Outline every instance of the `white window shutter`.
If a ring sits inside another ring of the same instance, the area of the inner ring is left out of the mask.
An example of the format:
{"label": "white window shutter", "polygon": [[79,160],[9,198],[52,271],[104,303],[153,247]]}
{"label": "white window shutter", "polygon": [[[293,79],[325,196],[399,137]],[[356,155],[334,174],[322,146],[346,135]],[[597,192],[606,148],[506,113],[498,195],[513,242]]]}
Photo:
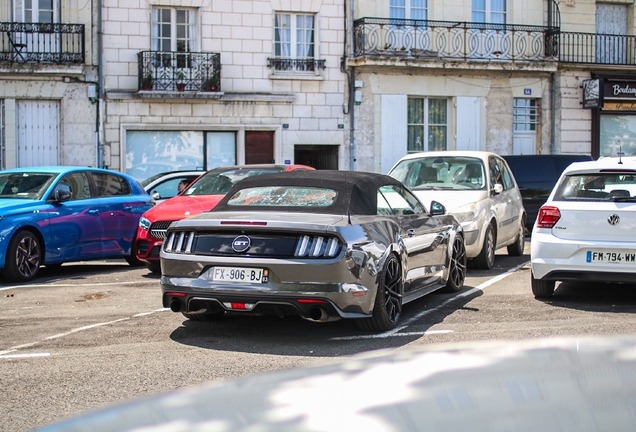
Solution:
{"label": "white window shutter", "polygon": [[400,158],[407,154],[407,95],[382,95],[381,100],[381,173],[386,174]]}

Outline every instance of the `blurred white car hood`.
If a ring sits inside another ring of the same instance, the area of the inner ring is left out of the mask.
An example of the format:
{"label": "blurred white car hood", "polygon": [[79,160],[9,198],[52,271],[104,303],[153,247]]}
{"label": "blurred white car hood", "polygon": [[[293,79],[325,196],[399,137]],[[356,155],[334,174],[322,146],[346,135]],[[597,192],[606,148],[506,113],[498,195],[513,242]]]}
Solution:
{"label": "blurred white car hood", "polygon": [[423,430],[430,431],[636,431],[636,338],[603,338],[573,338],[520,341],[502,341],[432,346],[418,350],[371,353],[312,368],[299,368],[188,388],[80,417],[49,427],[45,431],[274,431],[349,431],[358,430],[391,431]]}

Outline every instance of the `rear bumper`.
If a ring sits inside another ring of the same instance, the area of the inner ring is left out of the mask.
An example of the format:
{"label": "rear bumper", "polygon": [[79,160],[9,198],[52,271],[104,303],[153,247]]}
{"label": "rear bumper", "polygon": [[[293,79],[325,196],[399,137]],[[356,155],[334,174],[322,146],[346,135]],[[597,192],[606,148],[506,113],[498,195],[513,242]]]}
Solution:
{"label": "rear bumper", "polygon": [[619,263],[595,263],[587,261],[587,251],[614,252],[634,252],[636,248],[635,242],[596,242],[574,241],[559,239],[553,236],[548,229],[535,229],[532,236],[531,249],[531,259],[532,273],[536,279],[562,281],[600,281],[633,283],[636,276],[636,264],[627,262]]}

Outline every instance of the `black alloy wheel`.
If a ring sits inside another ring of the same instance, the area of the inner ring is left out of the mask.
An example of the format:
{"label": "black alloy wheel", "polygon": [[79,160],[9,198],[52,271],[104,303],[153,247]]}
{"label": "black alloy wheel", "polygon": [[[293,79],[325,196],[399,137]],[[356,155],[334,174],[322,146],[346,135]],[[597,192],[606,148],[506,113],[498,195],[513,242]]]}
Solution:
{"label": "black alloy wheel", "polygon": [[359,327],[365,330],[376,331],[386,331],[394,328],[399,320],[402,311],[403,285],[402,272],[400,263],[396,255],[392,254],[387,258],[377,290],[372,317],[368,318],[358,319],[357,323]]}
{"label": "black alloy wheel", "polygon": [[467,266],[466,250],[463,235],[457,234],[453,242],[452,253],[450,260],[448,279],[446,285],[442,290],[442,292],[450,293],[459,291],[462,287],[466,278]]}
{"label": "black alloy wheel", "polygon": [[20,230],[14,236],[9,244],[3,274],[6,280],[14,282],[23,282],[31,280],[38,274],[40,266],[42,263],[42,256],[40,242],[38,238],[32,233],[26,230]]}

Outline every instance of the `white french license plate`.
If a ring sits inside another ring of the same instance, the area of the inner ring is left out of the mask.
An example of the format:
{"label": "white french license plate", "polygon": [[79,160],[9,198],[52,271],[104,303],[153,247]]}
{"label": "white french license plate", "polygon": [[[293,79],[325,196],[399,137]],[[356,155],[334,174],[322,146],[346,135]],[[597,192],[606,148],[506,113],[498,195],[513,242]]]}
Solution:
{"label": "white french license plate", "polygon": [[267,282],[267,272],[262,269],[256,268],[230,267],[215,267],[211,269],[211,274],[210,278],[212,281],[231,282],[263,283]]}
{"label": "white french license plate", "polygon": [[587,251],[586,260],[589,263],[608,263],[631,264],[636,263],[636,253],[627,252],[611,252],[603,251],[605,252],[595,251]]}

